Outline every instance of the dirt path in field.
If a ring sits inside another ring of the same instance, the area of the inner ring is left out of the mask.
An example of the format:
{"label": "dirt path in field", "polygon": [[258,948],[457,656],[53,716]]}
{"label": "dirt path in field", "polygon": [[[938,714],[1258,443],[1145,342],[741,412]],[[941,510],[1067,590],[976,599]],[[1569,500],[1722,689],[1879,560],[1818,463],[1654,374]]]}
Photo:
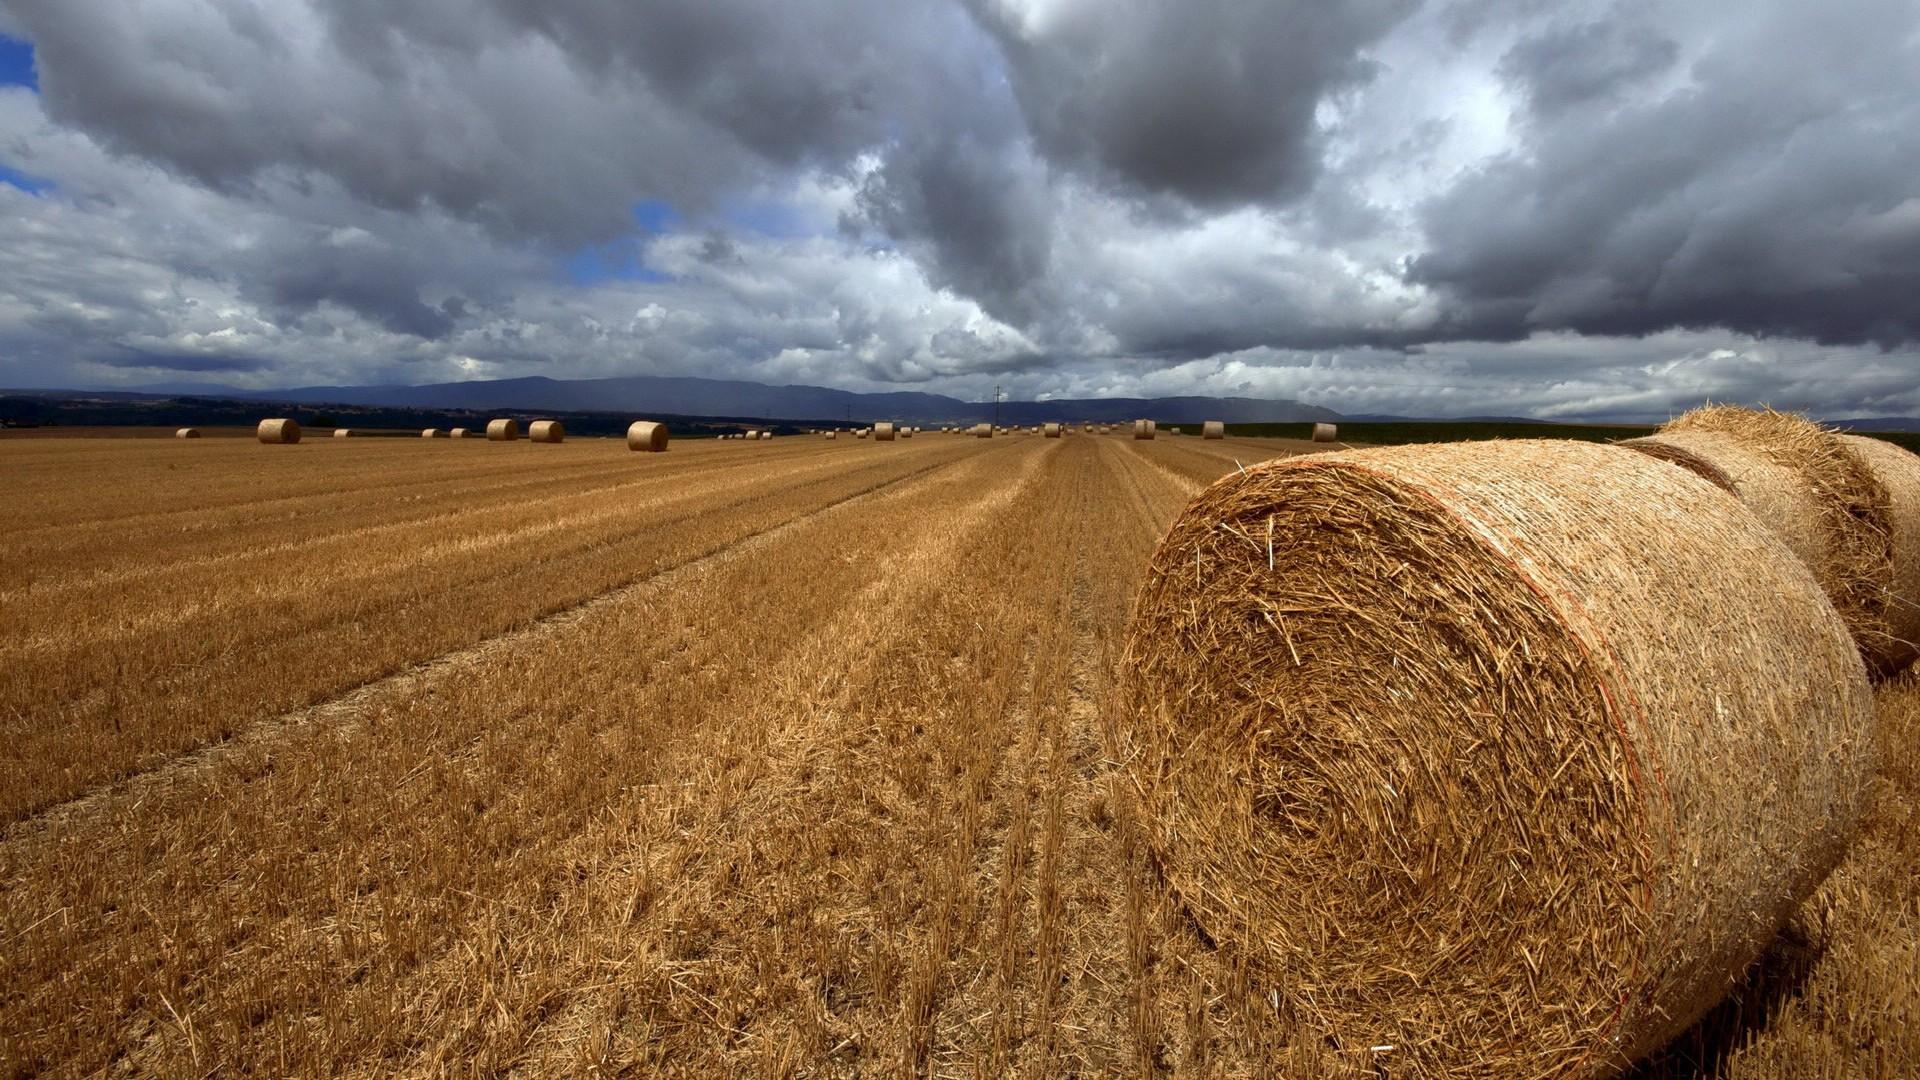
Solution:
{"label": "dirt path in field", "polygon": [[139,772],[97,787],[0,828],[0,843],[11,842],[29,834],[58,827],[88,813],[106,799],[171,786],[192,772],[215,766],[228,754],[265,747],[304,727],[323,724],[335,726],[355,721],[383,698],[417,692],[431,682],[476,665],[503,649],[512,648],[565,632],[601,607],[635,601],[650,592],[672,588],[678,580],[726,560],[749,557],[808,519],[914,481],[935,470],[955,464],[951,459],[934,461],[903,476],[891,478],[772,525],[748,533],[635,580],[537,618],[530,624],[420,662],[359,686],[320,703],[247,724],[230,738],[180,754]]}

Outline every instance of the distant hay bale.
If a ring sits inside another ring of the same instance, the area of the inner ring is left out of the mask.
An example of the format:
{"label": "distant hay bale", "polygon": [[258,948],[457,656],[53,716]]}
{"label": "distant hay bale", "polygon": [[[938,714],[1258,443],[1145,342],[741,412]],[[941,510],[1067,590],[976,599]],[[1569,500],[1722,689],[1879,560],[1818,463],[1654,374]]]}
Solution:
{"label": "distant hay bale", "polygon": [[992,425],[984,423],[974,425],[968,432],[973,436],[979,438],[993,438],[994,432]]}
{"label": "distant hay bale", "polygon": [[917,429],[910,427],[905,427],[900,429],[898,433],[899,437],[903,439],[912,437],[915,433]]}
{"label": "distant hay bale", "polygon": [[1311,441],[1318,443],[1331,443],[1337,441],[1338,435],[1337,425],[1331,423],[1317,422],[1312,427]]}
{"label": "distant hay bale", "polygon": [[472,434],[469,428],[462,427],[455,427],[450,430],[449,435],[451,438],[462,439],[471,437]]}
{"label": "distant hay bale", "polygon": [[1207,421],[1203,423],[1202,438],[1208,440],[1219,440],[1225,438],[1225,427],[1222,421]]}
{"label": "distant hay bale", "polygon": [[1178,436],[1182,434],[1182,428],[1179,426],[1173,426],[1168,429],[1170,434],[1174,436]]}
{"label": "distant hay bale", "polygon": [[770,430],[763,430],[760,436],[762,440],[770,440],[775,437],[774,433]]}
{"label": "distant hay bale", "polygon": [[202,433],[198,428],[192,427],[181,427],[175,433],[176,439],[197,439],[202,437]]}
{"label": "distant hay bale", "polygon": [[896,428],[892,422],[883,421],[875,423],[872,427],[874,438],[878,441],[893,441],[896,437]]}
{"label": "distant hay bale", "polygon": [[435,428],[426,428],[421,431],[421,438],[432,439],[446,437],[445,433],[439,429]]}
{"label": "distant hay bale", "polygon": [[1062,425],[1055,422],[1049,422],[1043,425],[1043,433],[1045,438],[1058,438],[1062,437]]}
{"label": "distant hay bale", "polygon": [[489,420],[486,431],[486,436],[489,441],[516,441],[519,436],[519,426],[516,420],[505,418]]}
{"label": "distant hay bale", "polygon": [[1297,457],[1234,471],[1198,495],[1157,550],[1133,611],[1123,666],[1120,758],[1139,797],[1143,835],[1165,883],[1227,957],[1246,959],[1252,989],[1325,1065],[1352,1064],[1355,1046],[1391,1045],[1395,1077],[1607,1076],[1670,1040],[1721,999],[1843,853],[1874,771],[1871,691],[1849,636],[1804,565],[1734,498],[1692,474],[1599,444],[1543,440],[1443,444]]}
{"label": "distant hay bale", "polygon": [[1870,665],[1882,675],[1892,676],[1920,658],[1920,456],[1882,439],[1844,434],[1840,438],[1871,471],[1888,494],[1893,566],[1885,606],[1888,636],[1883,646],[1868,657]]}
{"label": "distant hay bale", "polygon": [[257,429],[257,440],[264,444],[294,444],[300,441],[301,433],[300,428],[295,420],[284,418],[260,420]]}
{"label": "distant hay bale", "polygon": [[856,438],[864,440],[869,438],[869,431],[863,428],[855,432]]}
{"label": "distant hay bale", "polygon": [[668,449],[670,434],[667,425],[661,422],[635,421],[629,425],[626,434],[626,442],[630,451],[647,452],[662,452]]}
{"label": "distant hay bale", "polygon": [[348,428],[336,428],[331,433],[333,438],[347,438],[353,435],[352,429]]}
{"label": "distant hay bale", "polygon": [[1133,438],[1137,440],[1151,440],[1155,438],[1156,430],[1154,421],[1145,419],[1137,419],[1133,425]]}
{"label": "distant hay bale", "polygon": [[1853,634],[1864,658],[1875,664],[1898,652],[1888,619],[1894,564],[1890,493],[1864,460],[1835,434],[1800,416],[1733,406],[1708,406],[1679,416],[1650,437],[1625,441],[1621,445],[1675,464],[1734,492],[1810,569]]}
{"label": "distant hay bale", "polygon": [[746,440],[757,441],[759,437],[759,431],[756,429],[750,429],[743,433]]}
{"label": "distant hay bale", "polygon": [[837,439],[837,431],[833,430],[827,430],[822,433],[824,438],[831,440]]}
{"label": "distant hay bale", "polygon": [[529,435],[530,442],[552,444],[563,443],[565,436],[564,426],[561,421],[547,419],[534,421],[530,426]]}

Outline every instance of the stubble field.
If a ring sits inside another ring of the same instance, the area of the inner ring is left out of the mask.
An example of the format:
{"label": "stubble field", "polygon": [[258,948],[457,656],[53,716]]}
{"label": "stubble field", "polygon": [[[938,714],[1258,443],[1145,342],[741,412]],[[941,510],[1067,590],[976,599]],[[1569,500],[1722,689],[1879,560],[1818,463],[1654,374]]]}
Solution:
{"label": "stubble field", "polygon": [[[1114,760],[1113,672],[1133,591],[1155,543],[1195,491],[1240,463],[1307,448],[1275,440],[919,436],[903,441],[688,442],[649,456],[600,439],[545,446],[442,441],[30,440],[0,443],[10,498],[0,542],[0,1074],[262,1075],[1396,1075],[1391,1059],[1284,1028],[1246,974],[1222,963],[1153,880]],[[1738,996],[1643,1072],[1660,1076],[1908,1076],[1920,1061],[1920,802],[1920,686],[1909,678],[1880,691],[1886,762],[1868,832]]]}

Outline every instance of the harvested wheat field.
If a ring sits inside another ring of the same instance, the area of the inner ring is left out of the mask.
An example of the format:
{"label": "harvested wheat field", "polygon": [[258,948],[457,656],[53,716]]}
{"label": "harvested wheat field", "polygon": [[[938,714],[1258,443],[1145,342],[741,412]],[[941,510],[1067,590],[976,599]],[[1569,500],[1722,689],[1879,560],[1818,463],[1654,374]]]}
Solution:
{"label": "harvested wheat field", "polygon": [[[1331,447],[1263,439],[783,439],[744,456],[720,439],[675,440],[669,453],[633,453],[614,440],[319,439],[289,445],[164,438],[0,441],[0,466],[15,493],[0,541],[0,1075],[1028,1076],[1410,1077],[1433,1074],[1433,1045],[1396,1045],[1345,1025],[1378,999],[1350,969],[1276,985],[1272,952],[1249,957],[1164,870],[1175,835],[1141,803],[1134,721],[1120,675],[1136,596],[1167,531],[1204,487],[1267,460]],[[1521,1023],[1576,1039],[1608,1022],[1585,991],[1635,989],[1674,956],[1760,957],[1732,970],[1733,994],[1636,1067],[1641,1077],[1897,1077],[1920,1061],[1920,681],[1814,686],[1844,639],[1832,628],[1820,657],[1787,653],[1766,686],[1738,683],[1739,700],[1825,701],[1832,709],[1781,754],[1856,730],[1869,743],[1795,771],[1758,757],[1767,729],[1719,732],[1684,755],[1659,730],[1634,735],[1677,774],[1670,805],[1636,802],[1589,731],[1559,731],[1598,791],[1626,792],[1592,816],[1579,864],[1616,874],[1550,897],[1485,974],[1540,1014]],[[1625,450],[1586,449],[1633,459],[1643,487],[1671,471],[1678,501],[1645,501],[1642,517],[1691,511],[1685,529],[1580,541],[1688,553],[1667,575],[1701,565],[1703,537],[1732,536],[1755,556],[1685,614],[1693,627],[1716,596],[1762,605],[1761,587],[1817,603],[1818,591],[1718,488]],[[1710,709],[1655,678],[1687,642],[1655,633],[1651,610],[1607,615],[1618,657],[1580,656],[1557,631],[1525,638],[1536,666],[1560,666],[1593,716],[1613,707],[1593,686]],[[1632,843],[1637,813],[1687,838],[1708,867],[1740,857],[1698,827],[1718,812],[1766,817],[1753,833],[1793,874],[1700,875]],[[1515,788],[1542,808],[1461,873],[1473,886],[1582,821],[1555,778],[1529,775]],[[1657,1009],[1700,1009],[1708,963],[1634,1000],[1624,1024],[1665,1037]],[[1494,1048],[1522,1076],[1608,1074],[1612,1059]],[[1499,900],[1465,888],[1447,902],[1476,947],[1499,947]],[[1347,891],[1403,873],[1392,844],[1356,853]],[[1759,912],[1733,931],[1646,900],[1635,881],[1712,913]],[[1445,954],[1439,941],[1371,984],[1397,993]],[[1862,822],[1844,854],[1796,806]],[[1605,926],[1592,912],[1615,894],[1651,923]],[[1713,747],[1738,747],[1750,771],[1711,782]],[[1511,762],[1531,761],[1522,724],[1488,745]],[[1591,935],[1545,957],[1534,946],[1567,926]],[[1580,977],[1566,957],[1642,957]],[[1785,927],[1766,943],[1726,944],[1780,916]],[[1416,597],[1421,577],[1382,577]],[[1525,604],[1506,583],[1487,602]],[[1313,934],[1362,934],[1324,919]]]}

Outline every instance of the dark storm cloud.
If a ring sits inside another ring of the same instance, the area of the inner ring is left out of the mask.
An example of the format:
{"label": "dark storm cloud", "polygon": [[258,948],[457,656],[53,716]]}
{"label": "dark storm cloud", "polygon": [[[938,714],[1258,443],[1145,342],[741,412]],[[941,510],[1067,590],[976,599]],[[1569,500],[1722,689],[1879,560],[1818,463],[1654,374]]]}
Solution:
{"label": "dark storm cloud", "polygon": [[[1783,3],[1752,10],[1746,32],[1724,35],[1688,70],[1689,83],[1669,93],[1618,106],[1591,90],[1662,67],[1659,47],[1629,45],[1639,34],[1618,29],[1554,31],[1509,52],[1509,71],[1522,74],[1533,102],[1551,104],[1521,151],[1503,156],[1430,202],[1424,216],[1429,249],[1411,263],[1411,280],[1440,291],[1448,307],[1433,336],[1511,340],[1542,330],[1571,330],[1594,335],[1639,335],[1671,327],[1716,327],[1758,335],[1808,338],[1821,343],[1895,345],[1920,338],[1920,84],[1915,5],[1907,0],[1872,0],[1835,8]],[[1591,59],[1546,75],[1546,58],[1571,54]]]}
{"label": "dark storm cloud", "polygon": [[1318,172],[1315,113],[1323,97],[1372,73],[1358,54],[1416,6],[1415,0],[1356,0],[1339,4],[1313,0],[1075,0],[1050,13],[1034,28],[992,0],[978,0],[978,8],[1005,48],[1019,101],[1036,140],[1050,159],[1094,166],[1124,185],[1210,207],[1285,201],[1308,189]]}
{"label": "dark storm cloud", "polygon": [[220,372],[246,372],[262,370],[274,366],[272,360],[250,356],[225,356],[200,353],[187,354],[154,352],[135,350],[115,350],[90,357],[93,362],[111,367],[132,369],[205,373]]}
{"label": "dark storm cloud", "polygon": [[1606,98],[1639,79],[1664,71],[1675,63],[1679,54],[1678,44],[1647,25],[1634,23],[1596,22],[1573,26],[1557,27],[1520,41],[1503,57],[1498,71],[1521,90],[1537,119],[1552,120],[1571,107]]}

